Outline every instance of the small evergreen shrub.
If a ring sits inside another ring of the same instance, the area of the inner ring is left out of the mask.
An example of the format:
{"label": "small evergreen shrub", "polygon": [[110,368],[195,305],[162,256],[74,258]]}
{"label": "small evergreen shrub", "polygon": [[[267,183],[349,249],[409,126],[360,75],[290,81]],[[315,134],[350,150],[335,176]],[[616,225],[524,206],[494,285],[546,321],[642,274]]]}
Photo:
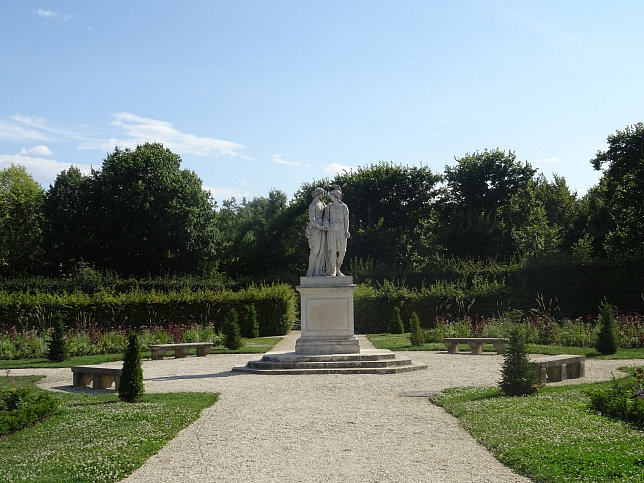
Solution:
{"label": "small evergreen shrub", "polygon": [[56,412],[60,403],[59,399],[49,394],[34,394],[25,387],[0,387],[0,437],[31,425],[52,415]]}
{"label": "small evergreen shrub", "polygon": [[602,306],[599,319],[600,327],[595,347],[600,354],[606,355],[616,353],[619,347],[619,343],[616,325],[615,324],[611,305],[606,303]]}
{"label": "small evergreen shrub", "polygon": [[128,339],[128,345],[124,357],[124,361],[120,380],[119,397],[123,401],[132,403],[140,401],[144,393],[141,348],[138,333],[131,332]]}
{"label": "small evergreen shrub", "polygon": [[416,313],[412,312],[409,322],[411,335],[410,340],[412,346],[420,346],[424,344],[424,332],[420,325],[419,319]]}
{"label": "small evergreen shrub", "polygon": [[242,346],[240,327],[238,323],[238,315],[236,309],[230,309],[230,310],[223,324],[222,331],[224,338],[224,345],[227,349],[236,350]]}
{"label": "small evergreen shrub", "polygon": [[504,393],[509,396],[513,396],[528,395],[534,393],[537,389],[537,376],[535,370],[529,362],[526,351],[524,327],[515,325],[511,331],[502,366],[502,377],[499,386]]}
{"label": "small evergreen shrub", "polygon": [[400,334],[404,333],[404,325],[401,316],[399,307],[394,307],[392,316],[390,320],[389,327],[389,333],[394,334]]}
{"label": "small evergreen shrub", "polygon": [[50,361],[57,362],[61,362],[69,358],[69,349],[65,335],[64,321],[60,314],[56,313],[54,316],[54,328],[47,356]]}
{"label": "small evergreen shrub", "polygon": [[245,316],[243,322],[242,333],[243,337],[250,338],[255,338],[259,337],[259,324],[257,316],[257,310],[254,305],[250,304],[245,307]]}

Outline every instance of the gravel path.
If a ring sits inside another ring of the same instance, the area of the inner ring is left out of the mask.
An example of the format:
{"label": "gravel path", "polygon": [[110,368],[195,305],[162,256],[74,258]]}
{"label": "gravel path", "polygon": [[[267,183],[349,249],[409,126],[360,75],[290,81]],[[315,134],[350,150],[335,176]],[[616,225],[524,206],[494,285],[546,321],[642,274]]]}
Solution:
{"label": "gravel path", "polygon": [[[214,355],[143,362],[146,392],[212,391],[221,393],[219,402],[205,410],[197,421],[183,431],[125,481],[130,482],[217,481],[228,482],[399,482],[430,481],[515,482],[528,480],[515,474],[496,460],[463,429],[457,420],[429,402],[426,397],[407,397],[410,392],[436,392],[452,386],[495,385],[499,377],[503,356],[488,353],[477,356],[440,352],[406,352],[399,355],[428,364],[429,370],[389,375],[256,375],[232,372],[231,368],[262,357],[258,355]],[[586,378],[553,384],[567,384],[609,379],[622,366],[644,364],[642,359],[627,361],[586,361]],[[70,369],[11,370],[13,374],[46,374],[42,388],[71,391]],[[294,331],[283,339],[273,351],[292,351],[299,332]],[[361,336],[361,345],[368,346],[367,340]],[[121,366],[119,362],[105,365]]]}

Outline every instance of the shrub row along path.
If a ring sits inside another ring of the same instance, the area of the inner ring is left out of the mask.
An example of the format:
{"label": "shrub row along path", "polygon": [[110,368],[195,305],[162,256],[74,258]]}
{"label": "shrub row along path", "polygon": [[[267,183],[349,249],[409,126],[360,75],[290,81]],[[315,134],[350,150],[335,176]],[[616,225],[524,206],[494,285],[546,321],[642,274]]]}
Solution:
{"label": "shrub row along path", "polygon": [[[460,426],[458,421],[424,397],[409,397],[410,393],[436,392],[452,386],[492,386],[498,382],[503,357],[492,353],[474,356],[468,353],[452,354],[445,352],[406,352],[398,354],[428,364],[428,370],[392,375],[256,375],[232,372],[231,368],[261,357],[261,355],[214,355],[143,362],[146,392],[172,392],[193,391],[218,392],[222,395],[216,404],[204,410],[202,416],[124,481],[133,482],[215,481],[234,482],[395,482],[438,481],[511,482],[528,481],[501,464]],[[598,361],[588,359],[585,378],[556,384],[610,379],[620,366],[644,364],[644,360]],[[72,391],[70,369],[32,369],[11,371],[15,374],[47,374],[41,386],[48,389]],[[293,331],[275,347],[274,351],[292,352],[299,332]],[[365,337],[359,337],[364,347],[370,346]],[[105,365],[118,367],[118,362]]]}

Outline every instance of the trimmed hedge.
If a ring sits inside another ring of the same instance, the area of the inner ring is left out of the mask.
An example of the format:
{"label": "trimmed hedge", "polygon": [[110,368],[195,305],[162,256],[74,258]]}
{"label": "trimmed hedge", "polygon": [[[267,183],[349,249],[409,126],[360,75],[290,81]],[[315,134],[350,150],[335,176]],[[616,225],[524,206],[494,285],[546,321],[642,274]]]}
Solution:
{"label": "trimmed hedge", "polygon": [[48,394],[34,394],[25,388],[19,387],[0,387],[0,436],[14,432],[31,425],[50,416],[56,412],[60,402],[58,398]]}
{"label": "trimmed hedge", "polygon": [[171,323],[184,323],[205,325],[210,323],[219,328],[227,314],[232,308],[243,314],[247,305],[254,305],[258,315],[260,336],[284,335],[289,332],[295,320],[298,302],[295,291],[287,284],[266,286],[254,286],[235,292],[227,290],[216,291],[208,290],[194,291],[186,290],[164,293],[136,291],[125,293],[99,292],[91,295],[79,292],[68,294],[27,293],[23,292],[15,293],[0,292],[0,324],[6,327],[18,326],[23,330],[34,327],[44,330],[52,326],[51,317],[57,310],[64,318],[68,327],[81,327],[93,323],[103,328],[124,327],[135,329],[142,326],[165,326]]}

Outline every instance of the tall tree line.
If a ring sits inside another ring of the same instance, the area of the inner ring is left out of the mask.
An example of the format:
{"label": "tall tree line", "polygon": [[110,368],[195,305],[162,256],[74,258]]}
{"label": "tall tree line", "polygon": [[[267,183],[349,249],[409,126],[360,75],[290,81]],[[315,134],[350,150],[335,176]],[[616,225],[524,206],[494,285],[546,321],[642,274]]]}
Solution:
{"label": "tall tree line", "polygon": [[589,162],[602,173],[599,184],[580,197],[569,189],[563,176],[548,180],[527,163],[519,161],[513,151],[487,150],[466,154],[439,174],[424,166],[413,167],[381,162],[339,174],[335,178],[306,181],[290,201],[283,192],[273,190],[265,197],[238,201],[230,198],[218,208],[195,173],[181,168],[181,158],[159,144],[145,144],[133,150],[117,149],[105,158],[101,168],[85,175],[73,167],[60,173],[46,193],[23,168],[15,165],[0,171],[0,276],[7,277],[35,274],[55,275],[69,273],[79,262],[130,277],[164,274],[203,274],[218,270],[239,281],[290,280],[306,271],[307,247],[303,234],[311,191],[317,186],[341,185],[350,212],[351,238],[345,266],[422,272],[437,259],[455,258],[509,260],[536,260],[564,258],[583,265],[599,259],[644,259],[644,125],[640,122],[608,137],[608,147]]}

